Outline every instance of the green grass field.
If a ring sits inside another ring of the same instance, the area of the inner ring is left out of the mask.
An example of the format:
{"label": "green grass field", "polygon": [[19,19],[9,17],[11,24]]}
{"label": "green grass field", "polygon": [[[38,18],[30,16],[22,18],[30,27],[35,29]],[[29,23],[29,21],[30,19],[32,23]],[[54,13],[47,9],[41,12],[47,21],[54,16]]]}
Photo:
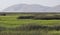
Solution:
{"label": "green grass field", "polygon": [[[18,16],[21,16],[21,14],[20,15],[18,14],[18,15],[7,15],[7,16],[0,16],[0,26],[2,26],[2,27],[6,27],[6,28],[14,28],[14,27],[17,27],[24,24],[30,24],[30,23],[35,23],[40,25],[47,25],[50,26],[50,25],[60,25],[60,20],[33,20],[33,19],[17,19],[18,18]],[[2,31],[2,32],[0,32],[0,35],[40,35],[40,33],[37,33],[37,32],[39,32],[39,31],[35,31],[35,32],[34,31],[11,31],[12,30]],[[41,32],[42,34],[41,35],[46,35],[47,33],[48,35],[60,35],[60,31],[56,31],[54,30],[54,31],[48,31],[48,32],[45,31],[45,32],[41,30]],[[33,34],[33,33],[37,33],[37,34]],[[18,33],[18,34],[15,33]],[[27,34],[24,34],[27,33]],[[8,32],[6,33],[6,32]],[[23,14],[24,15],[24,14]],[[27,15],[27,14],[26,14]],[[28,34],[29,33],[29,34]],[[44,34],[43,34],[44,33]]]}
{"label": "green grass field", "polygon": [[13,27],[18,26],[22,24],[34,23],[42,25],[60,25],[60,20],[39,20],[27,19],[17,19],[17,16],[0,16],[0,26],[12,27],[11,26]]}

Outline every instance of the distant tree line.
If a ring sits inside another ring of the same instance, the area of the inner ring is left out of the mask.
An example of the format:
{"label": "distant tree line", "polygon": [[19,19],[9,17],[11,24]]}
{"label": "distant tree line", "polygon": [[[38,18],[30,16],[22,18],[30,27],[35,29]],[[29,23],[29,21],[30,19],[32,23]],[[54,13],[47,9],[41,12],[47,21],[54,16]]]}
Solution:
{"label": "distant tree line", "polygon": [[0,13],[0,16],[6,16],[6,14],[4,13]]}
{"label": "distant tree line", "polygon": [[35,15],[37,16],[20,16],[16,19],[34,19],[38,20],[36,19],[43,20],[53,20],[51,19],[56,20],[56,19],[60,20],[60,15],[55,15],[51,16],[47,15],[49,16],[43,15],[44,16],[39,15],[41,16]]}

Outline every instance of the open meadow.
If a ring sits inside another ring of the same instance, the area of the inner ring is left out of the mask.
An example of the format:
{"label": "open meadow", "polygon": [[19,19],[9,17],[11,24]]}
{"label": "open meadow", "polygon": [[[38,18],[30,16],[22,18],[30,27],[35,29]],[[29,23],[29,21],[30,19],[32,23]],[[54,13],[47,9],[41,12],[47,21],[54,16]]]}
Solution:
{"label": "open meadow", "polygon": [[[60,20],[41,20],[29,19],[16,19],[20,16],[32,16],[32,14],[6,14],[6,16],[0,16],[0,35],[60,35],[60,24]],[[55,27],[55,26],[59,26],[59,27]],[[31,26],[31,30],[30,28]],[[38,13],[38,15],[39,15],[39,14]],[[36,30],[36,28],[37,28],[37,29]]]}

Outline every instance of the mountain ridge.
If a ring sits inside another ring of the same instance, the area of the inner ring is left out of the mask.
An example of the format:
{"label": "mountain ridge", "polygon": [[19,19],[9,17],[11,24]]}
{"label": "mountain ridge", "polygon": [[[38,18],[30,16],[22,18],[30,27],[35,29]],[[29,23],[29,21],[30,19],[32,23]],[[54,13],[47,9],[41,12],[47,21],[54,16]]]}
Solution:
{"label": "mountain ridge", "polygon": [[7,8],[2,11],[5,12],[56,12],[54,11],[60,12],[60,5],[54,7],[50,7],[37,4],[16,4],[18,5],[14,5]]}

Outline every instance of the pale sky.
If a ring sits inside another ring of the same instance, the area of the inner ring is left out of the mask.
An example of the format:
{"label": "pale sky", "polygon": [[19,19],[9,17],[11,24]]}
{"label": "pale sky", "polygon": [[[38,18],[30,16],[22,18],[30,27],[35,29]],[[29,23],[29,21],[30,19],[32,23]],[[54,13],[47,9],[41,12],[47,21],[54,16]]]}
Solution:
{"label": "pale sky", "polygon": [[0,0],[0,10],[4,9],[10,6],[17,4],[25,3],[30,4],[38,4],[46,6],[51,6],[49,7],[53,6],[60,5],[60,0]]}

